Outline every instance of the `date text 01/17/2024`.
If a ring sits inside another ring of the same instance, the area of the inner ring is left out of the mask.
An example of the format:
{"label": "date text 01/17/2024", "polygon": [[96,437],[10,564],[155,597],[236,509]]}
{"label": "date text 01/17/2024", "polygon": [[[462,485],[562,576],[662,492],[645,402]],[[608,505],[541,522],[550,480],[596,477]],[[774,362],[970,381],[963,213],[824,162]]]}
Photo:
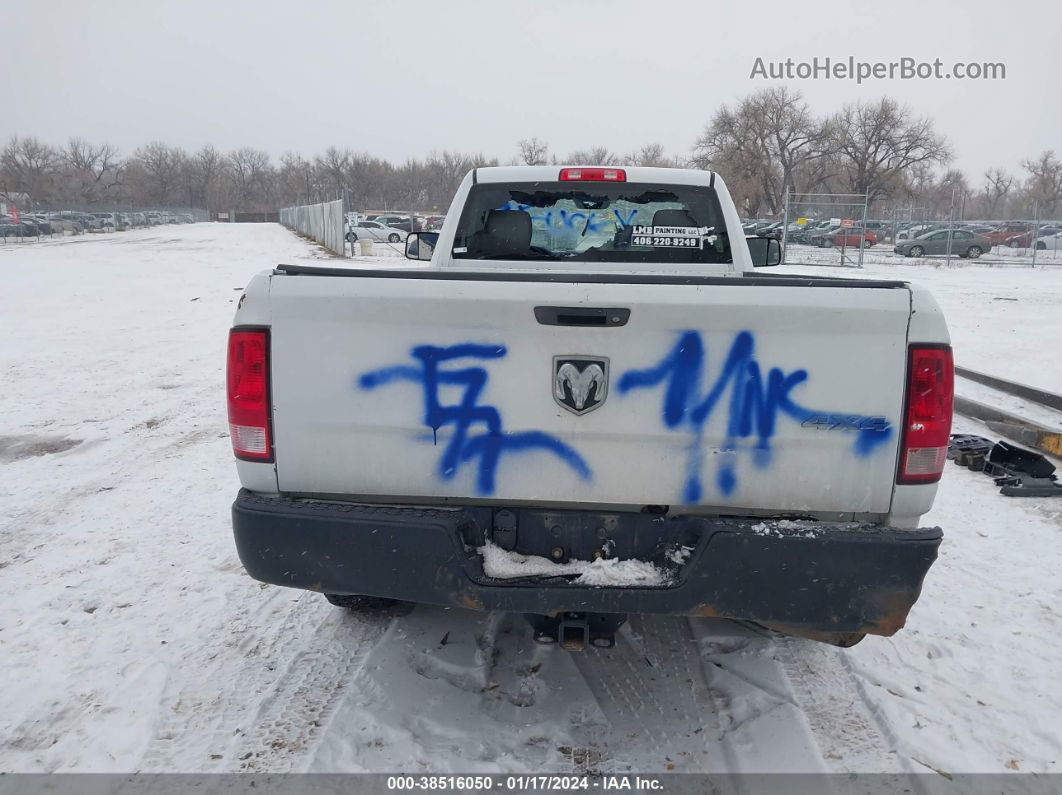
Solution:
{"label": "date text 01/17/2024", "polygon": [[575,791],[587,791],[592,789],[602,791],[661,791],[664,783],[658,777],[635,775],[606,775],[592,778],[585,775],[543,775],[529,774],[501,776],[488,774],[484,775],[399,775],[387,777],[386,786],[389,791],[432,791],[493,790],[513,792],[570,790]]}

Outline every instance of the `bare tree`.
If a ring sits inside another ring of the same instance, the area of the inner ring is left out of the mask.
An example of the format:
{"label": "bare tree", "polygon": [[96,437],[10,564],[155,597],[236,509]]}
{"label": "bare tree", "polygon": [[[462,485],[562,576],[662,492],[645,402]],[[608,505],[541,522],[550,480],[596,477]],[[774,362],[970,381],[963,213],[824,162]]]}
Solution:
{"label": "bare tree", "polygon": [[623,158],[623,162],[631,165],[653,167],[680,167],[684,165],[678,158],[667,156],[663,146],[658,143],[651,143],[643,146],[636,151],[628,154]]}
{"label": "bare tree", "polygon": [[230,153],[227,158],[233,185],[233,195],[237,206],[245,209],[262,210],[275,209],[274,194],[274,172],[268,153],[248,147],[243,147]]}
{"label": "bare tree", "polygon": [[279,183],[278,188],[281,204],[287,205],[316,203],[320,198],[320,193],[316,168],[312,162],[293,152],[285,152],[280,159],[280,167],[277,174]]}
{"label": "bare tree", "polygon": [[315,162],[322,185],[327,185],[329,195],[324,198],[335,199],[343,189],[349,187],[348,176],[352,166],[353,154],[350,149],[341,149],[333,146],[326,149],[323,155],[316,158]]}
{"label": "bare tree", "polygon": [[994,218],[1001,217],[1006,210],[1006,205],[1014,183],[1014,177],[1000,168],[991,168],[984,173],[985,182],[979,195],[981,202],[981,211],[985,218]]}
{"label": "bare tree", "polygon": [[217,149],[207,144],[191,157],[187,170],[190,199],[191,203],[213,208],[219,207],[222,201],[225,187],[223,183],[228,167],[226,159]]}
{"label": "bare tree", "polygon": [[931,176],[920,197],[921,200],[928,209],[930,217],[951,220],[953,214],[957,214],[965,202],[965,197],[971,193],[965,175],[957,169],[951,169],[936,177]]}
{"label": "bare tree", "polygon": [[526,165],[543,165],[548,162],[549,146],[544,142],[535,137],[528,139],[523,139],[518,142],[519,156],[519,161]]}
{"label": "bare tree", "polygon": [[[694,145],[692,162],[695,167],[719,172],[726,181],[737,204],[746,215],[758,215],[760,208],[773,194],[771,188],[773,164],[765,145],[766,137],[761,129],[760,120],[740,106],[734,111],[724,104],[718,110]],[[770,208],[773,213],[777,208],[777,199]]]}
{"label": "bare tree", "polygon": [[571,152],[566,158],[566,162],[574,165],[605,166],[618,165],[620,161],[619,157],[603,146],[595,146],[590,148]]}
{"label": "bare tree", "polygon": [[60,154],[67,167],[65,193],[75,197],[80,203],[93,204],[103,199],[107,193],[120,186],[123,165],[119,158],[117,148],[109,144],[94,145],[81,138],[75,137],[70,139]]}
{"label": "bare tree", "polygon": [[1062,163],[1057,159],[1053,150],[1047,150],[1037,158],[1023,161],[1021,166],[1030,175],[1025,187],[1026,198],[1030,203],[1034,202],[1038,205],[1041,212],[1051,213],[1062,198]]}
{"label": "bare tree", "polygon": [[944,137],[935,131],[932,120],[928,118],[914,118],[910,110],[889,97],[874,102],[859,102],[847,105],[831,119],[831,138],[843,164],[846,189],[854,193],[867,193],[870,202],[889,195],[896,190],[905,171],[920,164],[939,165],[947,163],[952,155]]}
{"label": "bare tree", "polygon": [[742,99],[733,110],[724,105],[717,112],[695,144],[693,163],[699,167],[717,170],[751,204],[758,205],[763,201],[772,214],[780,211],[788,190],[805,191],[811,187],[810,183],[823,181],[825,174],[813,171],[808,165],[830,154],[828,122],[816,118],[800,93],[786,87],[761,90]]}
{"label": "bare tree", "polygon": [[141,195],[150,202],[160,204],[179,204],[185,198],[182,194],[184,170],[187,162],[187,156],[184,151],[155,140],[135,151],[131,168],[135,167],[135,177],[141,184]]}
{"label": "bare tree", "polygon": [[0,166],[3,172],[3,183],[0,187],[7,190],[27,193],[34,201],[46,201],[51,198],[60,160],[59,152],[54,147],[33,137],[19,138],[15,135],[0,153]]}

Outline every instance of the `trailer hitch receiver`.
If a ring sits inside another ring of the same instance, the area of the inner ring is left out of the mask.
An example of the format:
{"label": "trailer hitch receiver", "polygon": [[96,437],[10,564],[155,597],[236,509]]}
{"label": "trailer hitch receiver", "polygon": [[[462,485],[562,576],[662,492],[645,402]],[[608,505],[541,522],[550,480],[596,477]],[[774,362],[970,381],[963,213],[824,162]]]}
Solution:
{"label": "trailer hitch receiver", "polygon": [[566,611],[553,615],[525,614],[525,617],[532,626],[536,642],[546,645],[558,644],[567,651],[583,651],[590,645],[599,648],[612,648],[615,644],[615,633],[627,619],[627,614],[576,612]]}

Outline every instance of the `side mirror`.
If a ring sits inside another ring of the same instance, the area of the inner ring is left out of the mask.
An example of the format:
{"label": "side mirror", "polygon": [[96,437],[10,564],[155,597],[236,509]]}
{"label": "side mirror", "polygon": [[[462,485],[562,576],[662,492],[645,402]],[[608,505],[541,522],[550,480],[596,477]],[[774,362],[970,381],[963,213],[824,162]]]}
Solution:
{"label": "side mirror", "polygon": [[753,267],[767,267],[779,265],[781,261],[781,245],[777,239],[754,236],[750,236],[746,238]]}
{"label": "side mirror", "polygon": [[430,261],[438,241],[439,236],[439,232],[413,232],[407,235],[406,241],[405,254],[406,258],[421,261]]}

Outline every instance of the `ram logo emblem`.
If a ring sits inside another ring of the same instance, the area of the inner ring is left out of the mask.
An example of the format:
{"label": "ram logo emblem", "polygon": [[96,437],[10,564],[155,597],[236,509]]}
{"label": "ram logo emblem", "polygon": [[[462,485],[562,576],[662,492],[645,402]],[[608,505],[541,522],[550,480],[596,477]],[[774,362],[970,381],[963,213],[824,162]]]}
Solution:
{"label": "ram logo emblem", "polygon": [[554,356],[553,361],[553,395],[556,402],[567,410],[577,415],[583,415],[599,407],[606,399],[608,391],[609,359],[603,357],[570,356]]}

